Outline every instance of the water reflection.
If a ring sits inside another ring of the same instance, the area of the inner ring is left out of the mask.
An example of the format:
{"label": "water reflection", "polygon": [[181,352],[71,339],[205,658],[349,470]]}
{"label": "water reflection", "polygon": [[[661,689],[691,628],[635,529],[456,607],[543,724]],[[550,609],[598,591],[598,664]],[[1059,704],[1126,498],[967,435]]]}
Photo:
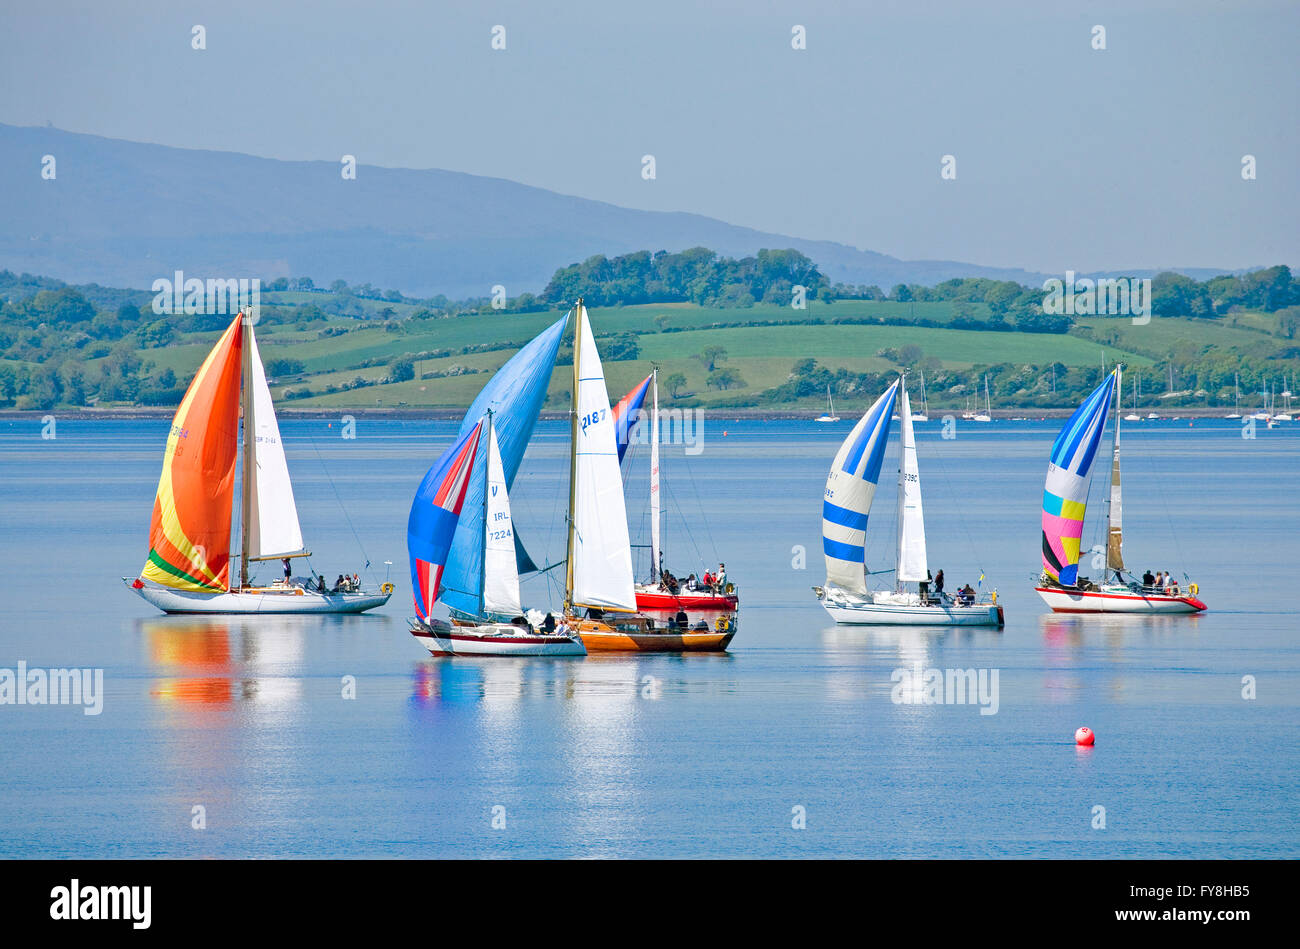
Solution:
{"label": "water reflection", "polygon": [[236,702],[254,702],[267,706],[295,703],[301,696],[301,680],[297,677],[302,667],[306,631],[320,627],[320,617],[167,616],[136,621],[134,626],[146,645],[149,665],[156,677],[150,694],[164,702],[198,706],[228,706]]}
{"label": "water reflection", "polygon": [[1038,617],[1044,652],[1043,671],[1043,687],[1048,699],[1054,702],[1071,701],[1084,686],[1083,672],[1096,663],[1108,676],[1105,688],[1118,700],[1126,690],[1127,680],[1124,673],[1132,664],[1132,648],[1138,639],[1146,642],[1166,640],[1175,645],[1196,641],[1198,615],[1078,614],[1047,613]]}

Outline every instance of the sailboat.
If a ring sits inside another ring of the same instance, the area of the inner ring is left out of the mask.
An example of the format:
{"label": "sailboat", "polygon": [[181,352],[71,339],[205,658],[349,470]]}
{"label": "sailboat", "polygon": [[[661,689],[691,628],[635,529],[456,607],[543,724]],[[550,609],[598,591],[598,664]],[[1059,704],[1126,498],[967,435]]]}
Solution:
{"label": "sailboat", "polygon": [[982,413],[973,415],[972,420],[978,422],[991,422],[991,406],[987,376],[986,374],[984,377],[984,384],[986,399],[986,410]]}
{"label": "sailboat", "polygon": [[826,413],[814,419],[815,422],[824,423],[832,423],[840,421],[840,417],[835,414],[833,406],[833,401],[830,384],[828,384],[827,389],[828,407]]}
{"label": "sailboat", "polygon": [[1242,419],[1239,409],[1239,373],[1234,373],[1234,411],[1226,416],[1227,419]]}
{"label": "sailboat", "polygon": [[[899,377],[869,409],[842,444],[832,464],[826,485],[823,506],[823,541],[827,572],[826,585],[812,589],[836,623],[851,624],[1003,626],[1004,610],[996,602],[996,591],[989,597],[951,595],[928,592],[929,576],[918,463],[910,405],[904,377]],[[867,521],[882,466],[894,406],[898,405],[902,437],[899,473],[895,590],[870,592],[866,588],[865,546]],[[908,583],[919,584],[915,593],[905,587]]]}
{"label": "sailboat", "polygon": [[926,393],[925,380],[923,370],[919,371],[921,390],[922,411],[912,415],[912,422],[929,422],[928,401]]}
{"label": "sailboat", "polygon": [[1191,583],[1184,594],[1179,587],[1157,588],[1125,574],[1122,547],[1122,508],[1120,470],[1120,430],[1117,404],[1113,433],[1105,576],[1100,585],[1078,576],[1079,555],[1092,463],[1099,449],[1112,399],[1118,402],[1123,367],[1118,365],[1068,420],[1053,443],[1043,499],[1042,528],[1042,573],[1036,591],[1054,612],[1113,613],[1196,613],[1208,608],[1198,597],[1198,585]]}
{"label": "sailboat", "polygon": [[633,430],[640,420],[641,410],[647,394],[651,395],[653,408],[650,417],[650,463],[649,500],[651,535],[651,569],[647,582],[635,584],[636,606],[642,612],[677,614],[681,613],[735,613],[738,609],[738,595],[734,584],[727,582],[719,588],[705,588],[701,583],[696,590],[687,590],[685,581],[679,580],[674,590],[663,581],[663,561],[661,541],[661,471],[659,455],[659,418],[657,376],[657,367],[613,407],[620,464],[623,459]]}
{"label": "sailboat", "polygon": [[574,309],[574,353],[571,415],[570,488],[564,604],[565,627],[578,632],[588,651],[724,651],[736,632],[734,616],[719,616],[712,629],[703,621],[688,629],[656,627],[652,619],[638,612],[619,459],[616,425],[599,356],[585,307],[580,298]]}
{"label": "sailboat", "polygon": [[[586,655],[581,639],[565,630],[536,628],[525,618],[521,602],[514,535],[505,475],[491,409],[484,418],[454,444],[427,473],[414,500],[407,526],[417,618],[410,631],[434,655],[554,656]],[[479,556],[478,621],[454,616],[449,623],[431,616],[475,464],[481,444],[486,446],[486,464],[477,465],[483,482]]]}
{"label": "sailboat", "polygon": [[[250,581],[250,564],[307,557],[280,434],[250,316],[242,312],[235,317],[201,365],[176,412],[167,441],[151,522],[149,556],[138,578],[122,578],[144,600],[167,613],[358,613],[386,604],[394,588],[387,581],[377,593],[355,588],[326,590],[324,579],[287,577],[264,585]],[[240,507],[241,543],[238,585],[231,584],[231,542],[236,466],[242,444]]]}
{"label": "sailboat", "polygon": [[[433,655],[551,656],[586,655],[581,640],[564,629],[531,622],[521,603],[519,575],[537,570],[514,529],[509,494],[543,402],[568,316],[545,329],[502,366],[478,395],[463,420],[456,442],[430,468],[413,498],[407,534],[416,615],[409,630]],[[434,603],[441,602],[449,609],[449,621],[433,617]]]}

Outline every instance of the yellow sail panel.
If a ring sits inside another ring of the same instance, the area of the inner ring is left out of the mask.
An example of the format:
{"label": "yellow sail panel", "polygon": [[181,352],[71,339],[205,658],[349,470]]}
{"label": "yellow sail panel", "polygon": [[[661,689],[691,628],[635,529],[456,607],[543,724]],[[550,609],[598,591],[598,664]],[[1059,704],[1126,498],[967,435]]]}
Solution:
{"label": "yellow sail panel", "polygon": [[140,577],[172,588],[200,592],[226,592],[229,588],[229,552],[237,449],[242,347],[243,343],[242,318],[237,316],[200,367],[177,412],[165,448],[164,461],[151,521],[149,555]]}

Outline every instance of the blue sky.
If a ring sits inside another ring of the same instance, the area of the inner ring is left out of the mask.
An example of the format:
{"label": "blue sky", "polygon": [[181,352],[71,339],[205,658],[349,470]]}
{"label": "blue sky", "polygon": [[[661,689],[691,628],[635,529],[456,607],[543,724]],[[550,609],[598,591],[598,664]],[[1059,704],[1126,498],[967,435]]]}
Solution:
{"label": "blue sky", "polygon": [[[0,120],[186,147],[213,148],[287,159],[357,157],[362,164],[449,169],[494,176],[636,208],[691,211],[769,231],[842,242],[906,258],[941,258],[1049,272],[1130,267],[1300,265],[1297,47],[1300,5],[1280,2],[968,3],[563,2],[418,3],[82,2],[52,2],[0,12]],[[1258,179],[1242,181],[1240,160],[1248,153],[1257,159]],[[956,180],[940,180],[941,157],[956,156]],[[191,50],[192,25],[206,27],[207,50]],[[492,26],[506,27],[506,50],[491,50]],[[791,49],[791,27],[806,27],[807,49]],[[1092,26],[1105,26],[1107,50],[1091,49]],[[656,156],[656,180],[640,177],[645,153]]]}

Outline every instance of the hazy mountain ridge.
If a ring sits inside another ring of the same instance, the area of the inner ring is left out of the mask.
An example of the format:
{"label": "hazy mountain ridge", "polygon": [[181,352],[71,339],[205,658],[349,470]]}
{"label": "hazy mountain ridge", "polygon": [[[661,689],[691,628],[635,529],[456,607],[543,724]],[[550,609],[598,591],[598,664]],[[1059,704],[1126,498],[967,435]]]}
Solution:
{"label": "hazy mountain ridge", "polygon": [[[337,161],[277,161],[248,155],[129,142],[54,129],[0,125],[0,177],[11,184],[0,193],[0,268],[50,275],[71,282],[142,288],[178,269],[194,276],[309,276],[318,281],[365,282],[419,296],[479,297],[500,283],[512,294],[540,291],[556,269],[595,254],[615,255],[641,250],[679,250],[699,244],[727,256],[751,255],[761,248],[794,248],[808,255],[832,281],[889,287],[897,283],[933,284],[953,277],[980,276],[1037,285],[1048,275],[948,261],[907,261],[841,244],[775,235],[684,212],[643,211],[556,193],[506,180],[440,170],[393,169],[361,165],[355,180],[342,180]],[[42,156],[55,156],[57,178],[41,179]],[[1199,278],[1224,271],[1193,269],[1181,271]]]}

